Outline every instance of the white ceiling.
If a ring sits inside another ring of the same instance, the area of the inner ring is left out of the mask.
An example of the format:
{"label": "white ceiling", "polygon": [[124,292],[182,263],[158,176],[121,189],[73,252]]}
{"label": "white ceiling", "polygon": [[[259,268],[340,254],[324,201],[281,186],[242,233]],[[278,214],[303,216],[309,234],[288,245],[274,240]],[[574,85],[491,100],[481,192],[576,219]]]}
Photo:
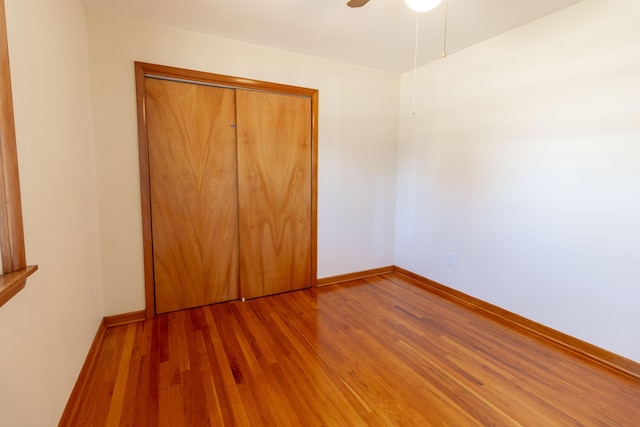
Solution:
{"label": "white ceiling", "polygon": [[[372,0],[362,8],[353,9],[346,6],[347,0],[83,0],[87,8],[113,14],[274,48],[338,61],[390,72],[404,72],[413,69],[414,59],[416,13],[407,8],[403,0]],[[448,0],[447,52],[450,54],[573,4],[580,0]],[[418,66],[424,65],[441,57],[443,41],[446,0],[442,4],[432,11],[420,14]]]}

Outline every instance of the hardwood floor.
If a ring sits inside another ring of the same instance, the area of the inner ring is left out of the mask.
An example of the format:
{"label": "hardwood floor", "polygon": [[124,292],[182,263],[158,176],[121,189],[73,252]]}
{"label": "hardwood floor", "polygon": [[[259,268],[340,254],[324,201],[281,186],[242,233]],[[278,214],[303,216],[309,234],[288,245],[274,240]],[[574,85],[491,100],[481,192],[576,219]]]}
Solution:
{"label": "hardwood floor", "polygon": [[154,320],[108,328],[96,365],[75,414],[69,418],[71,426],[414,426],[444,425],[449,426],[495,425],[502,426],[637,426],[640,422],[640,381],[614,372],[553,345],[504,326],[432,294],[393,273],[323,288],[313,288],[241,302],[230,302],[157,316]]}

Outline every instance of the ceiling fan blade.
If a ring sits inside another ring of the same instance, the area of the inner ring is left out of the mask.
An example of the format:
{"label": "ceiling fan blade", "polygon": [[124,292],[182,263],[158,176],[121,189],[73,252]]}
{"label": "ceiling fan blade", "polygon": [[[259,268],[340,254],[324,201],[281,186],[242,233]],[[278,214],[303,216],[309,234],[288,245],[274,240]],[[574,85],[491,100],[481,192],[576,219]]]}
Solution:
{"label": "ceiling fan blade", "polygon": [[347,4],[349,7],[354,8],[361,7],[368,3],[369,0],[350,0]]}

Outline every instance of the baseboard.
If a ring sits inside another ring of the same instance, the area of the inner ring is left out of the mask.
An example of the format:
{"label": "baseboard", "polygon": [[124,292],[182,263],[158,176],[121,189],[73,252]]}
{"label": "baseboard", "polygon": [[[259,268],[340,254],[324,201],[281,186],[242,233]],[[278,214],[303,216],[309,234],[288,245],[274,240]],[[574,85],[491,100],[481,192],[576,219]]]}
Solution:
{"label": "baseboard", "polygon": [[87,385],[91,373],[96,365],[100,349],[106,333],[107,327],[104,317],[99,326],[82,368],[59,423],[59,427],[72,426],[71,422],[77,410],[77,406],[80,402],[80,398]]}
{"label": "baseboard", "polygon": [[121,314],[117,315],[107,316],[104,319],[107,328],[122,325],[139,322],[146,320],[146,311],[144,310],[139,311]]}
{"label": "baseboard", "polygon": [[508,326],[514,327],[556,344],[572,352],[613,370],[640,381],[640,364],[634,361],[548,327],[496,306],[466,294],[404,269],[396,266],[393,271],[409,279],[414,283],[444,298],[492,318]]}
{"label": "baseboard", "polygon": [[394,272],[394,266],[387,266],[378,268],[351,273],[328,277],[317,279],[317,287],[332,285],[341,283],[365,278]]}

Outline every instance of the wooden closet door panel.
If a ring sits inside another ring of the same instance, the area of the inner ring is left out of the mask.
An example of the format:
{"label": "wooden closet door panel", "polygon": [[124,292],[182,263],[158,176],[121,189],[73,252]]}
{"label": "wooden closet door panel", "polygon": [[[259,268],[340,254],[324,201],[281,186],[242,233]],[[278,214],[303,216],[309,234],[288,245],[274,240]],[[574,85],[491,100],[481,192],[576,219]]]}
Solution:
{"label": "wooden closet door panel", "polygon": [[160,313],[209,304],[238,298],[238,282],[237,195],[236,164],[235,101],[234,90],[186,83],[146,78],[145,82],[148,135],[153,252],[156,312]]}
{"label": "wooden closet door panel", "polygon": [[243,90],[237,90],[236,99],[238,134],[238,166],[240,265],[240,288],[242,297],[249,298],[308,287],[311,283],[311,194],[312,190],[311,135],[311,98]]}

